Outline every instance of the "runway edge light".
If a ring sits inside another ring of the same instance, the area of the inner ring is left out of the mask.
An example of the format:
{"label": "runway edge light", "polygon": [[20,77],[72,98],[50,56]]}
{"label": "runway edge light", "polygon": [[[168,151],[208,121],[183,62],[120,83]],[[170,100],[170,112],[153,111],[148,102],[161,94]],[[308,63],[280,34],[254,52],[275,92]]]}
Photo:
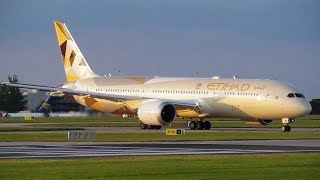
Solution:
{"label": "runway edge light", "polygon": [[166,129],[166,135],[185,135],[185,129]]}

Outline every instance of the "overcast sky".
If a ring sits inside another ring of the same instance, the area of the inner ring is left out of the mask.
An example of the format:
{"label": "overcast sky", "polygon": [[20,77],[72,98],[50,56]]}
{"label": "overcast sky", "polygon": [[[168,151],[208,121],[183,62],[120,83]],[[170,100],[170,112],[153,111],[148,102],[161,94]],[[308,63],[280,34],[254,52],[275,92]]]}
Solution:
{"label": "overcast sky", "polygon": [[90,65],[95,72],[99,74],[156,76],[194,76],[197,72],[199,77],[206,77],[219,76],[228,78],[237,75],[243,78],[275,78],[294,85],[303,91],[309,99],[320,98],[320,1],[312,0],[249,0],[245,1],[233,0],[223,0],[219,1],[209,0],[162,0],[156,1],[149,0],[79,1],[57,0],[53,1],[33,0],[25,1],[1,0],[0,5],[0,81],[6,81],[8,75],[18,74],[20,82],[27,83],[49,85],[55,85],[63,83],[65,79],[64,71],[53,25],[53,20],[60,20],[65,22]]}

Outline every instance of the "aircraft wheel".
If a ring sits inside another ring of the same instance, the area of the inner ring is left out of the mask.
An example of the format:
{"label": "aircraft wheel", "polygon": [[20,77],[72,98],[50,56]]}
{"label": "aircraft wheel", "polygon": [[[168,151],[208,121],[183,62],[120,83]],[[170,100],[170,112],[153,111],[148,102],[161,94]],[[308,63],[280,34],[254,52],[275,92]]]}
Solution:
{"label": "aircraft wheel", "polygon": [[155,126],[153,125],[146,125],[147,127],[147,129],[155,129]]}
{"label": "aircraft wheel", "polygon": [[160,130],[162,127],[163,126],[155,126],[155,129]]}
{"label": "aircraft wheel", "polygon": [[289,125],[285,125],[281,128],[282,132],[290,132],[291,131],[291,127]]}
{"label": "aircraft wheel", "polygon": [[288,124],[287,128],[287,132],[290,132],[291,130],[291,128]]}
{"label": "aircraft wheel", "polygon": [[196,128],[196,122],[195,121],[191,121],[189,124],[189,128],[192,130],[195,130]]}
{"label": "aircraft wheel", "polygon": [[204,129],[209,130],[211,127],[211,123],[208,121],[204,121],[203,125],[204,123]]}
{"label": "aircraft wheel", "polygon": [[147,125],[142,122],[140,122],[140,128],[142,129],[146,129],[147,127]]}
{"label": "aircraft wheel", "polygon": [[198,130],[202,130],[204,127],[204,122],[202,121],[197,121],[196,124],[196,129]]}

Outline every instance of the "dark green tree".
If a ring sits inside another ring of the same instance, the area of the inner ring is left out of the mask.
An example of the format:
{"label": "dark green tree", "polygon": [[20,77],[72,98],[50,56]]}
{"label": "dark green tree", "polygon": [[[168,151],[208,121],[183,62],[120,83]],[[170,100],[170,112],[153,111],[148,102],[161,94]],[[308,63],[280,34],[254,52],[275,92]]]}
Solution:
{"label": "dark green tree", "polygon": [[[3,111],[11,113],[18,112],[24,109],[26,102],[26,101],[23,96],[20,92],[19,88],[15,87],[7,86],[3,84],[1,84],[0,87],[0,111]],[[8,76],[8,78],[9,82],[14,83],[18,83],[18,79],[17,75],[12,75],[14,76]]]}
{"label": "dark green tree", "polygon": [[312,105],[312,110],[311,114],[320,114],[320,99],[312,99],[314,100],[310,101],[311,107]]}

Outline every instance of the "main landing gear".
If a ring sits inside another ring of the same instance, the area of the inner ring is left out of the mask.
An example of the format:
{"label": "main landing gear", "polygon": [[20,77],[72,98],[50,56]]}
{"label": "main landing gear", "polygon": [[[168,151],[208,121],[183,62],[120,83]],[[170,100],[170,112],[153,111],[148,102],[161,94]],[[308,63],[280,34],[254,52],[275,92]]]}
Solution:
{"label": "main landing gear", "polygon": [[140,128],[143,129],[161,129],[162,126],[150,125],[145,124],[142,122],[140,122]]}
{"label": "main landing gear", "polygon": [[282,122],[284,125],[285,126],[281,127],[282,132],[290,132],[291,130],[291,128],[289,124],[293,123],[294,121],[294,119],[284,118],[283,117]]}
{"label": "main landing gear", "polygon": [[[210,122],[208,121],[204,121],[204,119],[200,119],[196,121],[189,121],[188,123],[188,127],[192,130],[209,130],[212,126]],[[140,122],[140,128],[143,129],[161,129],[162,127],[163,126],[149,125],[148,125],[142,122]]]}
{"label": "main landing gear", "polygon": [[210,122],[209,121],[205,121],[202,119],[200,119],[196,121],[190,121],[188,124],[188,125],[191,130],[196,130],[194,129],[200,130],[204,130],[202,129],[208,130],[212,127]]}

